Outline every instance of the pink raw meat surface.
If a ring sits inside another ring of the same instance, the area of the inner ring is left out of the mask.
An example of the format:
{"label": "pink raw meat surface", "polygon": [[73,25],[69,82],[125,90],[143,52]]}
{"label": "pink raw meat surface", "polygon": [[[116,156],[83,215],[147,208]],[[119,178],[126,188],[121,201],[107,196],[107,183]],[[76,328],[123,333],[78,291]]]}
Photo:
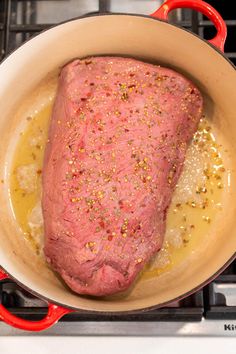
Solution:
{"label": "pink raw meat surface", "polygon": [[196,87],[179,73],[169,69],[132,59],[116,57],[94,57],[82,60],[75,60],[64,67],[60,73],[58,90],[53,110],[43,169],[43,212],[45,224],[45,253],[47,260],[54,270],[58,272],[71,289],[80,294],[87,294],[99,296],[113,294],[127,289],[144,266],[157,252],[161,247],[165,231],[167,210],[170,204],[172,195],[183,166],[187,146],[197,128],[202,112],[202,96]]}

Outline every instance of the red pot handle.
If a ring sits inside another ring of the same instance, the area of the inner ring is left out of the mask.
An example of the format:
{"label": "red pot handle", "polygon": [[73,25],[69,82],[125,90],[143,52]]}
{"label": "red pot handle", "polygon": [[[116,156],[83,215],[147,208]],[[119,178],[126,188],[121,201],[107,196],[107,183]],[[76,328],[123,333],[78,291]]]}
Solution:
{"label": "red pot handle", "polygon": [[[0,305],[0,320],[2,320],[6,323],[16,328],[29,331],[41,331],[46,329],[53,325],[63,316],[69,313],[74,311],[54,304],[49,303],[48,306],[48,312],[46,316],[41,320],[37,321],[30,321],[22,319],[12,314],[1,304]],[[4,272],[0,269],[0,281],[5,279],[9,279],[10,277]]]}
{"label": "red pot handle", "polygon": [[210,19],[213,23],[217,29],[217,33],[215,37],[208,41],[212,44],[223,52],[224,52],[224,46],[227,34],[227,28],[225,22],[221,16],[212,6],[205,2],[200,0],[167,0],[159,9],[149,16],[151,16],[163,20],[167,20],[169,12],[175,9],[180,8],[189,8],[200,12]]}

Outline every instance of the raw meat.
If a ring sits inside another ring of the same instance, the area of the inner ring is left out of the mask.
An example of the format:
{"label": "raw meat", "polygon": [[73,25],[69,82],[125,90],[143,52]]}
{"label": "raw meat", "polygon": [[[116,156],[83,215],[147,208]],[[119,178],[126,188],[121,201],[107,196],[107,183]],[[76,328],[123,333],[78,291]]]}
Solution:
{"label": "raw meat", "polygon": [[81,60],[75,60],[63,67],[60,75],[58,90],[51,120],[49,139],[46,150],[43,171],[43,213],[45,225],[45,255],[52,268],[59,273],[71,289],[80,294],[87,294],[99,296],[112,294],[125,290],[131,285],[142,268],[161,247],[165,231],[166,215],[176,183],[181,172],[188,143],[196,129],[202,113],[202,96],[194,84],[175,71],[129,58],[109,57],[92,57]]}

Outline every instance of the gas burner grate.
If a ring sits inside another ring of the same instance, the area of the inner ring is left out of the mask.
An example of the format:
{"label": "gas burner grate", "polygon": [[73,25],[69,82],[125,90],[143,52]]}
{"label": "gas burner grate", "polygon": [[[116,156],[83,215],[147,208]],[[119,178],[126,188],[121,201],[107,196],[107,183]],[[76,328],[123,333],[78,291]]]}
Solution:
{"label": "gas burner grate", "polygon": [[220,319],[236,320],[236,261],[234,261],[222,274],[204,289],[205,309],[205,317],[208,319],[215,319],[222,320]]}
{"label": "gas burner grate", "polygon": [[[203,292],[200,291],[180,301],[171,304],[169,307],[132,314],[119,315],[115,314],[95,314],[97,313],[79,311],[66,315],[60,320],[64,322],[87,321],[94,321],[98,322],[107,321],[176,321],[186,321],[191,322],[200,321],[202,318],[204,309],[203,304]],[[7,280],[0,283],[0,302],[13,313],[25,319],[38,320],[42,318],[46,315],[47,311],[46,302],[36,298],[29,293],[22,289],[15,283],[12,281]]]}

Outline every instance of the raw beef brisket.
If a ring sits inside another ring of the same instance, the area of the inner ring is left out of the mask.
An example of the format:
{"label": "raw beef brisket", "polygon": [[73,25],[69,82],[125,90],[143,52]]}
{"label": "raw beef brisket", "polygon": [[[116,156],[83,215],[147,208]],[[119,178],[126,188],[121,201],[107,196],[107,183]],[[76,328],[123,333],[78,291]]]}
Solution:
{"label": "raw beef brisket", "polygon": [[191,82],[175,71],[132,59],[115,57],[93,57],[82,60],[75,60],[64,67],[60,73],[58,90],[53,110],[43,169],[43,211],[45,226],[45,255],[52,268],[59,273],[71,289],[80,294],[87,294],[99,296],[113,294],[127,289],[143,267],[161,247],[165,231],[166,215],[169,204],[183,165],[187,146],[197,127],[202,111],[202,97],[198,90]]}

